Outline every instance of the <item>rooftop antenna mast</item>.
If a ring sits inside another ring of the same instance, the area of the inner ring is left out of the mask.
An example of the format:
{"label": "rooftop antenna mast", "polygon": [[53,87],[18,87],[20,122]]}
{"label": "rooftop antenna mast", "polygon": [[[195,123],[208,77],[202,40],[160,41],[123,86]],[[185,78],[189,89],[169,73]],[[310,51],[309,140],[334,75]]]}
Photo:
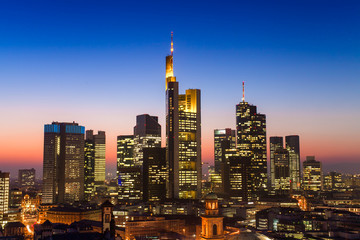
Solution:
{"label": "rooftop antenna mast", "polygon": [[173,56],[173,49],[174,51],[173,46],[173,32],[171,32],[171,56]]}
{"label": "rooftop antenna mast", "polygon": [[242,90],[243,93],[242,98],[242,102],[245,102],[245,93],[244,80],[242,83],[242,88],[243,92]]}

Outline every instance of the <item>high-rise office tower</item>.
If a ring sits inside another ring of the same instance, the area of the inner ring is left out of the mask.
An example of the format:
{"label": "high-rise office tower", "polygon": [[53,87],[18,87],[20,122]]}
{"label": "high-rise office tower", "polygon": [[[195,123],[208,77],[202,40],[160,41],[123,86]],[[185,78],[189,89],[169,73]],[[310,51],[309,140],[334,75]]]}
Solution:
{"label": "high-rise office tower", "polygon": [[169,198],[177,198],[194,199],[200,197],[201,191],[201,119],[200,96],[200,90],[196,89],[188,89],[185,94],[179,95],[179,86],[173,71],[173,41],[171,41],[171,54],[166,57],[166,134],[167,160],[169,172],[168,195]]}
{"label": "high-rise office tower", "polygon": [[225,194],[229,194],[230,198],[241,201],[248,201],[248,188],[251,188],[251,182],[249,178],[249,174],[250,164],[251,158],[246,156],[241,156],[238,150],[234,149],[226,148],[224,151],[224,162],[221,168],[221,173],[223,181],[224,191]]}
{"label": "high-rise office tower", "polygon": [[[173,40],[171,39],[171,55],[166,56],[166,87],[165,85],[166,93],[166,147],[167,153],[166,153],[169,172],[169,180],[167,188],[168,192],[167,194],[169,198],[179,198],[179,110],[178,106],[179,90],[179,85],[174,75],[173,66]],[[173,34],[171,34],[171,38],[173,37]]]}
{"label": "high-rise office tower", "polygon": [[91,145],[93,146],[93,162],[91,166],[93,167],[93,171],[90,175],[94,175],[94,184],[95,188],[104,185],[105,177],[106,173],[105,172],[105,168],[106,164],[105,160],[106,140],[106,136],[104,131],[99,131],[97,132],[99,133],[94,135],[93,130],[87,130],[86,133],[86,142]]}
{"label": "high-rise office tower", "polygon": [[305,161],[303,163],[303,190],[309,192],[320,192],[322,189],[322,166],[321,162],[317,161],[316,161],[314,156],[307,156]]}
{"label": "high-rise office tower", "polygon": [[64,123],[54,122],[51,124],[46,124],[44,127],[44,148],[43,171],[43,189],[42,202],[47,204],[58,203],[71,203],[83,200],[84,190],[84,136],[85,128],[74,122],[72,123]]}
{"label": "high-rise office tower", "polygon": [[142,166],[143,158],[143,148],[161,147],[161,127],[158,121],[158,116],[151,116],[146,114],[136,116],[136,125],[134,128],[134,163],[138,166]]}
{"label": "high-rise office tower", "polygon": [[138,201],[142,199],[141,166],[136,166],[134,158],[134,135],[123,135],[117,137],[117,172],[119,189],[118,196],[119,201]]}
{"label": "high-rise office tower", "polygon": [[[287,188],[288,183],[283,182],[284,186],[280,189],[279,182],[279,178],[275,176],[275,171],[276,165],[275,160],[274,153],[279,150],[282,154],[283,157],[286,151],[287,161],[288,163],[290,191],[296,190],[300,190],[300,158],[299,135],[292,135],[290,136],[285,137],[286,148],[283,147],[283,137],[270,137],[270,163],[271,189],[277,191],[277,193],[281,189]],[[275,181],[277,181],[277,186],[275,186]],[[282,162],[286,160],[281,161]]]}
{"label": "high-rise office tower", "polygon": [[290,190],[290,166],[289,151],[286,149],[281,148],[277,148],[273,154],[274,162],[274,189],[276,193],[281,195],[288,194],[289,194]]}
{"label": "high-rise office tower", "polygon": [[92,137],[90,139],[89,136],[92,136],[92,130],[88,130],[87,129],[86,134],[84,153],[84,198],[86,201],[90,201],[95,194],[95,177],[94,173],[95,165],[95,145]]}
{"label": "high-rise office tower", "polygon": [[291,189],[292,190],[300,190],[300,180],[301,182],[300,175],[300,148],[299,137],[300,136],[296,135],[285,136],[286,148],[289,152],[290,169]]}
{"label": "high-rise office tower", "polygon": [[19,185],[22,187],[33,187],[35,184],[35,175],[36,171],[33,167],[32,169],[20,169],[18,173],[18,177]]}
{"label": "high-rise office tower", "polygon": [[3,226],[6,222],[6,217],[8,212],[9,204],[9,181],[10,183],[9,177],[10,173],[6,172],[1,172],[0,170],[0,226],[4,227]]}
{"label": "high-rise office tower", "polygon": [[242,100],[236,107],[237,142],[237,146],[240,156],[244,157],[248,157],[251,159],[249,164],[248,173],[248,179],[251,183],[247,190],[248,192],[248,200],[250,201],[257,200],[263,191],[267,191],[267,167],[266,144],[266,116],[257,112],[256,106],[252,105],[245,101],[244,94]]}
{"label": "high-rise office tower", "polygon": [[275,188],[275,169],[274,154],[277,149],[283,149],[283,137],[273,136],[275,137],[270,137],[270,175],[271,189],[274,190]]}
{"label": "high-rise office tower", "polygon": [[235,147],[236,149],[236,135],[235,130],[229,129],[231,128],[228,128],[224,129],[218,129],[214,130],[214,157],[215,169],[215,173],[220,173],[221,165],[222,161],[223,163],[222,156],[223,158],[222,143],[225,139],[226,140],[230,141],[230,148],[234,149]]}
{"label": "high-rise office tower", "polygon": [[179,198],[188,199],[195,199],[201,197],[201,126],[200,103],[200,90],[196,89],[188,89],[185,94],[179,96]]}
{"label": "high-rise office tower", "polygon": [[143,201],[158,201],[165,200],[166,196],[166,187],[168,176],[167,166],[166,159],[166,148],[157,147],[145,148],[144,147],[143,152]]}

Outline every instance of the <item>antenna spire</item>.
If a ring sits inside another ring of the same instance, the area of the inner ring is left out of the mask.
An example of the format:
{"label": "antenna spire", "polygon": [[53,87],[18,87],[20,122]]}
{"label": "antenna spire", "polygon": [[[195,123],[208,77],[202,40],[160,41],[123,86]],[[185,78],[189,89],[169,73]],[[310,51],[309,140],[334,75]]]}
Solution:
{"label": "antenna spire", "polygon": [[242,88],[243,92],[242,101],[245,102],[245,93],[244,80],[242,83]]}
{"label": "antenna spire", "polygon": [[173,49],[174,51],[173,46],[173,32],[171,32],[171,56],[173,56]]}

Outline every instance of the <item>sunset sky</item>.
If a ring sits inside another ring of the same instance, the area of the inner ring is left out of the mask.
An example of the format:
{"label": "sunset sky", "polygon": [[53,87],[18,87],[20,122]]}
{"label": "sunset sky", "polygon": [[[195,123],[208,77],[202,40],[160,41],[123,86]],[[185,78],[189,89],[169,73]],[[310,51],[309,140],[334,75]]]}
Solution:
{"label": "sunset sky", "polygon": [[0,171],[11,171],[13,177],[17,175],[16,169],[34,167],[42,173],[43,141],[43,125],[56,121],[75,121],[89,129],[106,131],[107,150],[106,157],[108,171],[115,172],[116,152],[116,135],[131,134],[137,115],[146,113],[158,116],[164,134],[165,126],[165,56],[170,52],[170,32],[174,30],[174,71],[183,93],[187,88],[201,88],[202,100],[202,162],[213,162],[213,130],[217,128],[235,128],[235,106],[241,99],[241,82],[245,81],[246,101],[258,106],[258,111],[267,115],[267,136],[301,135],[301,161],[308,155],[315,155],[317,160],[322,161],[326,170],[339,170],[360,174],[360,1],[248,1],[244,4],[239,1],[115,1],[22,1],[3,1],[0,5]]}

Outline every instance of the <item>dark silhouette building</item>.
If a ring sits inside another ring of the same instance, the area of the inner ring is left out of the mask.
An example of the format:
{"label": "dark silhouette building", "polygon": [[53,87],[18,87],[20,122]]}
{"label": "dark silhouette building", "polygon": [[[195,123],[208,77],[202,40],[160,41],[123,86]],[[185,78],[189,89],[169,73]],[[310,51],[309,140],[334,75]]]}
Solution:
{"label": "dark silhouette building", "polygon": [[157,148],[144,148],[143,151],[143,201],[160,201],[166,199],[166,188],[168,177],[167,165],[166,160],[166,148],[155,147]]}
{"label": "dark silhouette building", "polygon": [[142,166],[143,158],[143,148],[161,147],[161,126],[158,122],[158,116],[151,116],[146,114],[136,116],[136,125],[134,128],[134,163],[138,166]]}
{"label": "dark silhouette building", "polygon": [[[219,174],[221,171],[221,163],[222,165],[224,155],[223,152],[224,147],[228,149],[233,148],[233,150],[236,146],[236,135],[235,130],[229,129],[231,128],[227,128],[225,129],[218,129],[214,130],[214,157],[215,169],[215,173]],[[229,144],[221,144],[225,141],[229,141]],[[224,145],[228,145],[227,147]]]}

